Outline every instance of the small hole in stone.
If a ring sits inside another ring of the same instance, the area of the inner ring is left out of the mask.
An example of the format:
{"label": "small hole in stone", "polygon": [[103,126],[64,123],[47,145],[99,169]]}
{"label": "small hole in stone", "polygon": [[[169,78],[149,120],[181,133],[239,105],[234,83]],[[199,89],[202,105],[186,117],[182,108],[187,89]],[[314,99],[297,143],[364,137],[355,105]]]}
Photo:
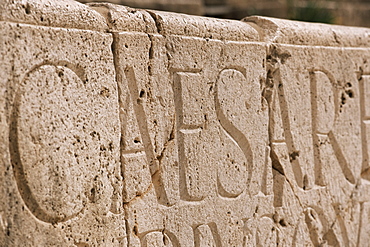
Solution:
{"label": "small hole in stone", "polygon": [[101,95],[105,97],[109,97],[110,95],[110,90],[108,88],[104,87],[103,87],[100,92],[100,96]]}
{"label": "small hole in stone", "polygon": [[144,89],[143,91],[142,89],[139,94],[140,99],[141,98],[144,97],[145,93]]}
{"label": "small hole in stone", "polygon": [[25,10],[26,14],[30,14],[31,13],[30,9],[30,5],[28,3],[25,7]]}
{"label": "small hole in stone", "polygon": [[354,96],[353,91],[351,90],[347,90],[346,92],[349,97],[349,98],[353,98]]}
{"label": "small hole in stone", "polygon": [[293,151],[293,152],[289,154],[290,158],[290,162],[291,162],[297,159],[298,156],[299,158],[299,151]]}
{"label": "small hole in stone", "polygon": [[346,104],[346,98],[344,94],[345,93],[342,93],[341,98],[341,103],[342,105]]}
{"label": "small hole in stone", "polygon": [[287,225],[284,219],[281,219],[279,222],[280,225],[284,227],[287,226]]}

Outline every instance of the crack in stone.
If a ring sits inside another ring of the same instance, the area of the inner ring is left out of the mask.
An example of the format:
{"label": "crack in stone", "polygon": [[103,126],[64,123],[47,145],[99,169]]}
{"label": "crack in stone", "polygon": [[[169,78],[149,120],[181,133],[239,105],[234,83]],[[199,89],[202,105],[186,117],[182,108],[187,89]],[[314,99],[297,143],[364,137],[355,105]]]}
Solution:
{"label": "crack in stone", "polygon": [[[302,208],[303,208],[303,205],[298,195],[297,195],[295,187],[286,175],[283,166],[280,161],[273,147],[273,135],[272,130],[273,126],[271,113],[274,94],[274,90],[278,90],[275,86],[279,85],[275,81],[276,74],[276,73],[280,68],[280,64],[284,64],[289,57],[291,57],[290,53],[286,51],[283,51],[275,45],[272,44],[267,46],[266,61],[267,61],[266,72],[266,76],[262,82],[262,92],[261,90],[262,97],[268,104],[269,117],[268,126],[268,130],[270,153],[270,158],[272,162],[272,169],[276,171],[285,178],[284,179],[289,185],[295,197]],[[295,150],[290,156],[291,161],[295,159],[299,156],[299,152]],[[277,196],[275,192],[273,196]],[[286,141],[284,139],[284,144]]]}
{"label": "crack in stone", "polygon": [[[116,79],[118,95],[118,105],[121,106],[122,104],[120,96],[122,93],[122,89],[119,82],[120,82],[122,75],[123,71],[121,71],[119,64],[119,52],[117,48],[119,44],[119,37],[118,33],[111,32],[113,39],[113,41],[111,45],[111,48],[113,55],[114,66],[116,75]],[[125,221],[125,226],[127,242],[128,246],[130,246],[130,236],[128,218],[128,210],[127,210],[124,202],[123,202]],[[120,155],[122,154],[123,142],[122,134],[121,132],[120,141]],[[120,160],[120,174],[123,179],[125,177],[124,176],[122,168],[122,163]],[[121,122],[121,118],[119,122],[120,124],[119,128],[122,129]],[[121,110],[122,112],[121,108],[120,106],[120,112]],[[122,114],[121,112],[119,113]]]}
{"label": "crack in stone", "polygon": [[145,11],[150,14],[150,15],[153,19],[155,23],[157,30],[158,33],[164,36],[165,36],[165,30],[163,24],[164,23],[162,18],[158,15],[152,11],[148,10]]}
{"label": "crack in stone", "polygon": [[159,164],[160,167],[161,163],[161,162],[163,158],[164,154],[167,149],[168,146],[171,141],[173,141],[175,137],[174,138],[175,132],[175,121],[174,121],[170,135],[168,139],[164,145],[164,146],[160,154],[155,158],[158,160]]}

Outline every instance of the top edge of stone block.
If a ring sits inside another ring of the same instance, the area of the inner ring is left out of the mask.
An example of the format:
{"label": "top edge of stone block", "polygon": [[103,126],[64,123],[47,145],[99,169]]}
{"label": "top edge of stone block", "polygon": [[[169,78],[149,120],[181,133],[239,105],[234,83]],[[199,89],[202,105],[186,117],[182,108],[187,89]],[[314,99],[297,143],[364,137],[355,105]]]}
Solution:
{"label": "top edge of stone block", "polygon": [[242,20],[254,26],[259,32],[262,38],[262,41],[276,43],[298,45],[323,46],[344,47],[370,47],[370,29],[368,28],[343,26],[327,24],[303,22],[258,16],[250,16],[252,17],[247,17]]}
{"label": "top edge of stone block", "polygon": [[157,28],[154,20],[151,16],[147,11],[109,3],[87,3],[87,5],[98,12],[105,17],[109,30],[113,32],[125,32],[123,31],[131,32],[135,32],[156,33]]}
{"label": "top edge of stone block", "polygon": [[159,11],[148,10],[155,21],[159,33],[163,35],[174,35],[189,36],[213,39],[235,41],[260,41],[260,36],[256,29],[246,23],[236,20],[221,19],[197,16]]}
{"label": "top edge of stone block", "polygon": [[252,26],[247,23],[235,20],[229,20],[204,17],[163,11],[135,9],[128,7],[106,3],[88,3],[89,6],[102,14],[107,20],[110,31],[117,32],[133,31],[137,32],[154,33],[160,34],[164,36],[169,35],[175,35],[223,40],[236,41],[259,41],[260,39],[258,32]]}
{"label": "top edge of stone block", "polygon": [[48,26],[66,28],[84,29],[88,30],[105,31],[108,29],[104,17],[94,10],[85,5],[72,0],[25,0],[0,0],[0,21],[5,21],[44,26]]}

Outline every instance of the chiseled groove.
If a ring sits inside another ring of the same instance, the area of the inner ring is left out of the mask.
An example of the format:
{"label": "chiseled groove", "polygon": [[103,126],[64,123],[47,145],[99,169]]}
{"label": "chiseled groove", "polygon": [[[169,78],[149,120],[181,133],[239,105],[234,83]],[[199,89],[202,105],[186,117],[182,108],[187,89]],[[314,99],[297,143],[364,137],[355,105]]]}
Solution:
{"label": "chiseled groove", "polygon": [[218,227],[217,229],[217,224],[214,222],[212,222],[208,224],[209,227],[212,233],[212,235],[216,245],[216,247],[221,247],[222,245],[221,236],[220,238]]}
{"label": "chiseled groove", "polygon": [[[45,212],[36,199],[27,181],[26,172],[24,171],[24,167],[22,163],[18,140],[18,125],[20,101],[22,92],[20,87],[15,91],[14,104],[10,117],[9,132],[9,146],[10,160],[13,167],[14,175],[20,195],[23,199],[26,206],[38,220],[54,224],[58,222],[64,222],[75,217],[84,210],[84,205],[81,210],[69,216],[52,216]],[[53,62],[45,61],[32,67],[25,75],[20,85],[23,85],[25,80],[29,77],[32,72],[45,65],[55,66],[53,67],[62,66],[71,69],[78,76],[81,81],[85,82],[86,78],[84,69],[69,62],[65,61]]]}
{"label": "chiseled groove", "polygon": [[134,71],[132,67],[126,67],[124,71],[130,93],[131,99],[133,103],[133,107],[137,118],[141,135],[149,164],[151,175],[155,174],[158,170],[158,168],[155,164],[155,156],[150,138],[145,111],[143,105],[139,102],[139,91]]}
{"label": "chiseled groove", "polygon": [[18,135],[18,128],[19,104],[19,92],[16,96],[16,102],[15,102],[11,118],[9,136],[9,146],[10,158],[12,166],[13,166],[14,176],[17,184],[18,190],[25,203],[27,207],[34,215],[38,219],[42,221],[54,224],[54,223],[61,222],[67,220],[66,218],[54,217],[50,216],[42,210],[42,209],[33,194],[31,189],[28,185],[24,169],[21,159],[19,150]]}
{"label": "chiseled groove", "polygon": [[342,234],[341,235],[344,242],[344,246],[350,246],[350,242],[348,236],[347,228],[346,227],[346,223],[341,215],[340,209],[336,206],[338,205],[332,205],[335,207],[336,215],[337,220]]}
{"label": "chiseled groove", "polygon": [[317,112],[318,107],[316,98],[317,96],[317,84],[316,79],[314,75],[315,71],[311,71],[309,72],[310,78],[310,87],[311,95],[310,93],[311,99],[311,116],[312,140],[314,159],[314,168],[315,180],[315,184],[322,186],[326,185],[325,184],[323,180],[323,169],[319,156],[320,158],[319,149],[315,147],[319,142],[319,136],[316,132],[317,128],[317,121],[316,116],[318,115]]}
{"label": "chiseled groove", "polygon": [[[187,178],[186,173],[187,165],[187,161],[185,153],[184,138],[180,133],[184,133],[188,134],[193,133],[199,133],[198,129],[196,129],[194,125],[183,125],[183,108],[182,89],[182,85],[180,77],[181,75],[185,75],[189,73],[195,74],[199,72],[199,69],[194,72],[192,71],[172,70],[173,82],[174,101],[175,107],[175,114],[177,130],[178,157],[179,163],[179,181],[180,199],[186,201],[191,202],[204,200],[204,196],[198,197],[192,196],[189,192],[187,186]],[[192,127],[189,129],[183,129],[187,127]]]}
{"label": "chiseled groove", "polygon": [[[268,103],[269,116],[268,127],[269,134],[270,156],[272,163],[272,171],[276,173],[277,178],[273,178],[274,207],[282,207],[283,180],[287,182],[293,192],[293,194],[297,200],[301,207],[304,207],[299,197],[295,192],[295,187],[285,174],[281,163],[279,158],[274,151],[273,144],[285,144],[289,152],[288,140],[286,139],[289,134],[292,140],[290,129],[290,125],[286,128],[284,120],[282,123],[284,128],[285,140],[281,140],[273,141],[271,133],[271,117],[270,113],[271,109],[271,101],[262,94]],[[277,89],[275,92],[275,97],[278,97],[278,101],[280,105],[280,112],[282,119],[285,119],[289,120],[289,116],[287,110],[284,113],[284,109],[287,109],[287,103],[285,100],[284,96],[283,86],[281,86],[280,93]],[[272,72],[272,78],[270,74],[271,72],[267,65],[266,67],[266,75],[265,82],[272,79],[273,86],[278,88],[281,81],[280,68],[276,69]],[[271,54],[271,49],[270,45],[266,45],[266,62]],[[296,179],[297,174],[292,165],[293,172]],[[298,167],[301,175],[302,173],[300,167]],[[297,180],[295,184],[298,184]],[[291,142],[292,146],[294,144]],[[278,179],[281,181],[276,181]],[[303,183],[303,177],[302,180]],[[279,237],[279,235],[276,236]]]}
{"label": "chiseled groove", "polygon": [[221,104],[218,97],[218,88],[217,88],[215,96],[215,107],[217,118],[218,118],[222,128],[227,133],[229,138],[231,138],[231,139],[243,153],[246,159],[247,163],[247,170],[249,171],[247,183],[248,184],[250,183],[251,179],[253,164],[253,159],[252,150],[249,142],[245,135],[230,122],[224,114],[221,108]]}
{"label": "chiseled groove", "polygon": [[159,162],[155,155],[153,146],[150,137],[145,110],[140,98],[138,86],[137,81],[133,67],[126,67],[124,71],[133,105],[134,110],[143,142],[146,156],[149,163],[149,168],[151,175],[152,183],[154,186],[157,197],[159,203],[164,205],[168,205],[168,199],[167,194],[163,186],[161,169],[159,166]]}
{"label": "chiseled groove", "polygon": [[[280,107],[281,114],[283,121],[285,138],[289,154],[297,150],[296,149],[294,143],[293,136],[291,132],[291,128],[289,120],[290,120],[288,110],[288,104],[285,97],[284,86],[281,82],[280,68],[274,74],[274,81],[276,78],[281,85],[281,86],[277,83],[275,81],[275,85],[278,86],[278,95]],[[300,163],[298,159],[294,159],[291,163],[295,178],[297,183],[299,187],[303,188],[303,177],[302,170],[300,166]]]}
{"label": "chiseled groove", "polygon": [[337,158],[339,164],[345,177],[350,183],[355,184],[356,182],[356,180],[350,168],[349,167],[348,163],[332,131],[330,131],[328,135],[330,142],[333,148],[335,154]]}

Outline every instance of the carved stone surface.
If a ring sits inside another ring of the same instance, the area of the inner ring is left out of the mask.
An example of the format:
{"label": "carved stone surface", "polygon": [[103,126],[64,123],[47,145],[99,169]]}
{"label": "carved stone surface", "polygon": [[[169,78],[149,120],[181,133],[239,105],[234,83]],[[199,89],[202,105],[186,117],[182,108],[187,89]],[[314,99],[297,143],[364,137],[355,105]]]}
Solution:
{"label": "carved stone surface", "polygon": [[155,11],[139,10],[108,4],[93,3],[87,6],[71,1],[3,1],[1,10],[0,119],[0,246],[300,246],[365,246],[370,239],[370,126],[370,30],[366,29],[303,23],[260,17],[247,18],[243,21],[220,20]]}
{"label": "carved stone surface", "polygon": [[[111,49],[112,38],[110,34],[89,30],[90,23],[83,27],[81,22],[74,27],[68,25],[68,18],[80,18],[80,9],[84,9],[88,16],[93,16],[91,22],[97,19],[103,20],[96,27],[99,31],[101,26],[107,26],[102,16],[85,6],[71,1],[61,1],[50,7],[54,15],[49,15],[49,8],[35,9],[31,6],[40,6],[42,2],[23,3],[30,6],[30,13],[22,8],[19,0],[16,10],[10,7],[2,10],[2,16],[14,16],[21,11],[26,15],[36,17],[35,11],[46,20],[51,20],[55,14],[64,28],[40,26],[44,24],[23,21],[30,24],[16,23],[14,19],[0,21],[1,53],[1,100],[0,117],[1,121],[0,206],[0,246],[83,246],[87,244],[97,246],[118,244],[125,236],[125,222],[122,213],[122,182],[120,163],[120,139],[118,95]],[[53,9],[68,3],[71,8],[64,18]]]}

